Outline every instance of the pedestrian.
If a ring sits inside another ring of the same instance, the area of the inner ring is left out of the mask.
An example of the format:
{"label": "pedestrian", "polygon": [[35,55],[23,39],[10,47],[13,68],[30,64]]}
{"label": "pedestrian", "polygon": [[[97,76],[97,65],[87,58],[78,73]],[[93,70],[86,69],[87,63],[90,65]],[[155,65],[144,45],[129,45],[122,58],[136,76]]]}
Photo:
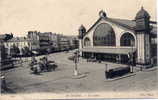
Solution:
{"label": "pedestrian", "polygon": [[31,59],[30,67],[31,66],[33,66],[37,61],[35,57],[33,56]]}
{"label": "pedestrian", "polygon": [[105,64],[105,70],[107,73],[108,69],[108,64]]}
{"label": "pedestrian", "polygon": [[1,75],[1,85],[2,89],[6,90],[7,88],[5,77],[4,75]]}
{"label": "pedestrian", "polygon": [[35,62],[37,62],[36,58],[33,56],[32,59],[33,64]]}
{"label": "pedestrian", "polygon": [[41,57],[39,61],[39,66],[42,72],[44,70],[43,59]]}
{"label": "pedestrian", "polygon": [[40,74],[41,70],[39,64],[36,62],[33,66],[33,73],[36,74]]}
{"label": "pedestrian", "polygon": [[109,78],[108,73],[108,64],[105,64],[105,78],[108,79]]}
{"label": "pedestrian", "polygon": [[48,71],[49,70],[48,61],[47,57],[45,57],[47,56],[43,57],[43,63],[44,69]]}

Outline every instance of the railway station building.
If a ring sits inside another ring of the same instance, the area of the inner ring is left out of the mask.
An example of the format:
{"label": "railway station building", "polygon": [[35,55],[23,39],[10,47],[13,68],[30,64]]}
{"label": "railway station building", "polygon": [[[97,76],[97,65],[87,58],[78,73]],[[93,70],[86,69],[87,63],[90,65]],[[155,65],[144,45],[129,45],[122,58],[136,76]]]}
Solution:
{"label": "railway station building", "polygon": [[142,7],[136,14],[135,18],[132,20],[122,19],[112,18],[108,17],[106,13],[102,10],[99,13],[99,17],[97,21],[87,30],[86,29],[83,25],[80,26],[79,31],[79,45],[80,43],[79,49],[82,56],[83,57],[88,59],[91,58],[98,60],[105,61],[117,62],[124,63],[128,63],[132,58],[132,62],[136,64],[151,64],[151,60],[156,57],[157,59],[157,23],[153,21],[150,20],[150,16],[148,12]]}

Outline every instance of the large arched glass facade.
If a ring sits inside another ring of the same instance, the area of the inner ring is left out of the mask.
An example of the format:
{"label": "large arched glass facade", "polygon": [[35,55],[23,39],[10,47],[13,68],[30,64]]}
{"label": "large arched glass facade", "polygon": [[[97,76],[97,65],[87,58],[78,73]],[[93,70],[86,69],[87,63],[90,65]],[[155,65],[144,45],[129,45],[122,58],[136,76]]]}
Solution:
{"label": "large arched glass facade", "polygon": [[131,33],[127,32],[128,33],[125,33],[121,36],[120,43],[121,46],[135,46],[135,41],[134,37]]}
{"label": "large arched glass facade", "polygon": [[100,23],[102,24],[98,25],[94,32],[93,38],[94,46],[115,46],[116,45],[116,41],[115,34],[113,29],[109,24],[105,23]]}
{"label": "large arched glass facade", "polygon": [[90,46],[90,39],[86,37],[84,40],[84,46]]}

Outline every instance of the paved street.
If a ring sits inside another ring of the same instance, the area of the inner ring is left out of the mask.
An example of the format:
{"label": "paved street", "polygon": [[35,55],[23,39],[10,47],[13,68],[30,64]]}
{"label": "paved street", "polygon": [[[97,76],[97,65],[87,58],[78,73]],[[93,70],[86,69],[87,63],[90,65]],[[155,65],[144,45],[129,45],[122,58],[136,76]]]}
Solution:
{"label": "paved street", "polygon": [[83,78],[77,79],[73,79],[73,71],[74,63],[70,60],[67,58],[73,54],[72,52],[67,53],[63,52],[62,53],[58,53],[50,54],[49,56],[49,60],[55,60],[58,65],[58,69],[56,71],[48,72],[44,72],[40,74],[42,75],[32,75],[27,62],[24,63],[23,66],[8,70],[5,73],[8,87],[13,90],[17,93],[24,93],[45,92],[57,93],[82,92],[96,92],[113,91],[111,92],[118,91],[145,91],[149,91],[157,89],[157,70],[151,70],[139,72],[136,72],[136,75],[132,75],[132,76],[116,80],[111,81],[107,81],[104,74],[105,68],[105,63],[107,63],[109,67],[124,66],[126,65],[115,64],[107,62],[102,63],[92,62],[88,62],[87,63],[85,59],[80,59],[80,61],[78,65],[79,71],[82,74],[86,74],[87,76]]}

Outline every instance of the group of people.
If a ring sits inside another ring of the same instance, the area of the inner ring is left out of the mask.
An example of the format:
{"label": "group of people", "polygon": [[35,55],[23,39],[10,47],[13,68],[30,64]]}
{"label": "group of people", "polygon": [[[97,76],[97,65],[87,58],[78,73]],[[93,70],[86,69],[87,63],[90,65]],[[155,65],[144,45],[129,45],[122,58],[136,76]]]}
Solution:
{"label": "group of people", "polygon": [[53,69],[54,71],[57,66],[54,61],[48,61],[48,59],[46,56],[42,58],[40,58],[39,63],[34,56],[33,58],[32,56],[31,65],[30,63],[31,69],[33,72],[33,73],[38,74],[41,72],[50,71]]}

